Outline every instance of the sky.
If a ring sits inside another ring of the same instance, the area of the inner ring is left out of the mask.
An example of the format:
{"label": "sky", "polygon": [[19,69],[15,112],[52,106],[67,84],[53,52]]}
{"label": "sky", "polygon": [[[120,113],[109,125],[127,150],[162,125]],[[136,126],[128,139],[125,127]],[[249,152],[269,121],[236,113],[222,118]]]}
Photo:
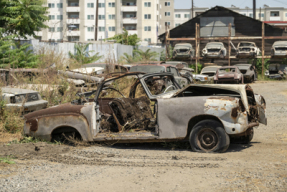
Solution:
{"label": "sky", "polygon": [[[247,6],[251,8],[252,6],[253,8],[253,0],[193,0],[194,1],[194,6],[197,7],[209,7],[209,8],[213,7],[217,5],[227,7],[231,7],[231,5],[235,5],[237,7],[244,8]],[[271,7],[287,7],[287,1],[285,0],[257,0],[256,2],[256,6],[257,8],[261,7],[265,4]],[[175,9],[187,9],[191,8],[191,0],[174,0],[175,2]]]}

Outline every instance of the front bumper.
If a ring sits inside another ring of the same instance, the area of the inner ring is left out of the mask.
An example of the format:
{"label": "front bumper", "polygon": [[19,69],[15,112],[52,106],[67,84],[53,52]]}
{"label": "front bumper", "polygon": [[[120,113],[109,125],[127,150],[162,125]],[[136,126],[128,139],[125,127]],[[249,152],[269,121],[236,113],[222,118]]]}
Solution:
{"label": "front bumper", "polygon": [[254,52],[238,52],[237,55],[237,57],[255,57],[256,55],[256,53]]}
{"label": "front bumper", "polygon": [[211,58],[220,58],[220,52],[218,53],[210,53],[204,54],[204,57]]}

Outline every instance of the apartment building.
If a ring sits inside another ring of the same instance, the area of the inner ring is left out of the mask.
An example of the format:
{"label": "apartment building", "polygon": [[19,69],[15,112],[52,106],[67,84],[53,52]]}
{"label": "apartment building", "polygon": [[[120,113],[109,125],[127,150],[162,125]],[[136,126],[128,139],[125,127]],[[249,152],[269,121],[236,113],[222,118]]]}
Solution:
{"label": "apartment building", "polygon": [[174,0],[99,0],[98,5],[95,0],[47,0],[47,4],[43,5],[48,7],[48,15],[50,20],[46,24],[50,27],[35,34],[43,41],[91,41],[105,39],[112,37],[123,32],[123,28],[127,30],[129,34],[137,34],[142,41],[147,41],[150,43],[157,43],[157,36],[161,33],[165,31],[165,25],[174,25],[173,21],[174,11]]}

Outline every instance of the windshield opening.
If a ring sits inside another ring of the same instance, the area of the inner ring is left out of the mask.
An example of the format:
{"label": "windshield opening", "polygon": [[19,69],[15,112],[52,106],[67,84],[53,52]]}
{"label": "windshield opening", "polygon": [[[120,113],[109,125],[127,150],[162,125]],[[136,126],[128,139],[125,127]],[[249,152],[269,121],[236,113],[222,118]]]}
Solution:
{"label": "windshield opening", "polygon": [[165,67],[161,66],[145,65],[140,65],[138,66],[132,66],[130,70],[130,72],[138,72],[153,73],[160,73],[165,72]]}

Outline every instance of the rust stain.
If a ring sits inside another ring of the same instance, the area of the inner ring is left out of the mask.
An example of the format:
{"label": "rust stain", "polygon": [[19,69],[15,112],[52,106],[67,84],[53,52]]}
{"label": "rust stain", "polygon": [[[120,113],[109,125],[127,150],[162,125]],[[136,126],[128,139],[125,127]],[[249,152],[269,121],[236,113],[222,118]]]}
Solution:
{"label": "rust stain", "polygon": [[236,107],[232,109],[231,116],[233,118],[237,118],[238,114],[238,112],[239,108],[237,107]]}

